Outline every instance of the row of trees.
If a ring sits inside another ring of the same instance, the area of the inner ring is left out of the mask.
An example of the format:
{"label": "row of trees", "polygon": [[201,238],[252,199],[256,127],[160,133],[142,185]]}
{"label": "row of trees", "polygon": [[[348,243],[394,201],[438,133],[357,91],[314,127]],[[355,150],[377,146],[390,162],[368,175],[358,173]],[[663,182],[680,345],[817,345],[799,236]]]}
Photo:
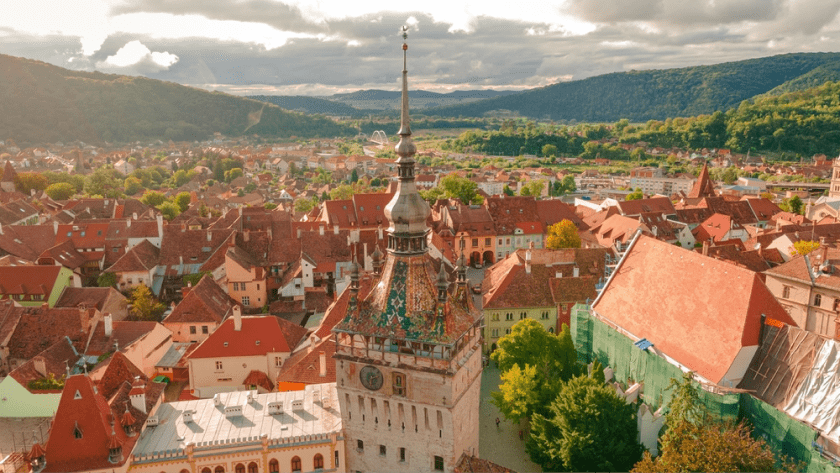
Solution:
{"label": "row of trees", "polygon": [[698,386],[689,372],[682,380],[672,380],[668,388],[673,393],[666,419],[666,430],[660,439],[659,457],[653,459],[638,441],[636,413],[639,406],[620,398],[613,387],[605,383],[603,368],[597,361],[588,366],[579,363],[568,327],[564,325],[558,335],[547,332],[536,320],[526,319],[514,324],[510,334],[499,339],[497,349],[491,356],[501,372],[499,391],[491,393],[491,400],[506,418],[516,423],[530,422],[531,430],[525,449],[533,461],[547,471],[633,471],[641,473],[691,471],[789,471],[798,466],[786,461],[777,466],[774,455],[764,441],[751,437],[751,429],[744,423],[724,422],[711,416],[700,400]]}

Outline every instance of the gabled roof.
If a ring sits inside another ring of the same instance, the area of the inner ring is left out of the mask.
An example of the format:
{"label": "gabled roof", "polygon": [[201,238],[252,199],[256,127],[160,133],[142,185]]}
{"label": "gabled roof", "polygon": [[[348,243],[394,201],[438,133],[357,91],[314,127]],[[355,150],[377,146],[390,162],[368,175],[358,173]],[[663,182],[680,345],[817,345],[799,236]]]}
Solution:
{"label": "gabled roof", "polygon": [[641,235],[628,250],[599,298],[593,305],[593,311],[638,339],[646,338],[660,351],[711,382],[718,383],[723,380],[742,348],[757,345],[762,314],[785,323],[796,325],[787,313],[776,300],[755,272]]}
{"label": "gabled roof", "polygon": [[107,271],[113,273],[136,272],[143,272],[148,271],[159,264],[160,260],[160,249],[147,240],[144,240],[133,247],[118,259]]}
{"label": "gabled roof", "polygon": [[0,273],[0,295],[5,296],[12,294],[28,294],[49,295],[57,281],[58,275],[62,268],[61,266],[48,265],[36,265],[32,266],[21,266],[5,267]]}
{"label": "gabled roof", "polygon": [[132,382],[137,377],[145,381],[148,379],[142,371],[120,352],[118,351],[112,355],[99,367],[97,367],[97,371],[102,370],[100,373],[95,372],[91,374],[92,378],[97,378],[96,374],[100,374],[96,383],[99,391],[106,399],[110,399],[126,381]]}
{"label": "gabled roof", "polygon": [[[99,322],[94,329],[88,344],[86,353],[90,355],[101,355],[112,351],[115,347],[123,350],[130,345],[146,336],[158,327],[160,323],[153,321],[114,321],[111,335],[107,337],[105,336],[104,323]],[[160,330],[165,330],[162,326]]]}
{"label": "gabled roof", "polygon": [[163,321],[164,325],[172,323],[196,323],[205,322],[220,323],[231,311],[235,303],[209,275],[205,275],[189,292],[175,308]]}
{"label": "gabled roof", "polygon": [[[311,384],[334,383],[336,379],[336,363],[333,357],[336,347],[334,335],[330,333],[327,338],[322,339],[311,349],[302,349],[295,353],[285,361],[277,377],[277,382],[285,382]],[[320,376],[320,352],[324,352],[326,359],[326,372],[324,377]]]}
{"label": "gabled roof", "polygon": [[261,356],[270,353],[291,353],[294,348],[308,332],[306,328],[293,324],[278,317],[270,316],[241,316],[241,330],[235,331],[233,317],[229,317],[206,339],[195,350],[190,356],[191,359],[251,356]]}
{"label": "gabled roof", "polygon": [[673,203],[666,197],[653,197],[643,199],[619,201],[618,205],[623,216],[637,216],[643,213],[648,213],[652,212],[663,213],[666,215],[672,215],[676,213]]}
{"label": "gabled roof", "polygon": [[699,198],[716,195],[714,189],[714,185],[710,177],[708,169],[708,165],[707,161],[704,165],[698,178],[690,192],[688,193],[687,197],[692,198]]}
{"label": "gabled roof", "polygon": [[117,316],[126,312],[127,299],[117,290],[111,287],[83,287],[79,288],[71,287],[67,287],[62,292],[59,298],[54,305],[55,308],[65,308],[94,307],[104,314],[107,313]]}
{"label": "gabled roof", "polygon": [[[59,340],[34,357],[13,370],[8,374],[24,387],[28,389],[28,382],[45,377],[48,374],[52,374],[57,380],[65,375],[68,367],[72,368],[81,356],[68,338],[64,337]],[[43,358],[46,373],[39,372],[34,361],[37,356]]]}
{"label": "gabled roof", "polygon": [[95,314],[95,309],[91,308],[83,311],[77,308],[64,308],[60,309],[40,307],[15,307],[21,314],[16,327],[9,340],[9,357],[18,359],[28,360],[51,345],[66,337],[70,338],[77,350],[83,351],[90,329],[88,322]]}
{"label": "gabled roof", "polygon": [[569,220],[573,222],[579,230],[585,230],[587,227],[581,219],[575,212],[573,207],[558,199],[546,199],[536,201],[536,209],[542,223],[545,228],[563,220]]}

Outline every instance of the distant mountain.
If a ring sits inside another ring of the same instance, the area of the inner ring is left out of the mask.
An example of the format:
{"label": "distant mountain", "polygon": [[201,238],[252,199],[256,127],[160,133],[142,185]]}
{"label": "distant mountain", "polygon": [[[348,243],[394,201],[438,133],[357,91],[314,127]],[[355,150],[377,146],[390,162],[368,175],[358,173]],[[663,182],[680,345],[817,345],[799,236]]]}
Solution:
{"label": "distant mountain", "polygon": [[313,114],[320,114],[332,116],[343,116],[358,117],[367,115],[370,112],[352,107],[339,102],[317,97],[303,96],[270,96],[260,95],[258,96],[249,96],[248,98],[260,101],[274,104],[286,110],[303,112]]}
{"label": "distant mountain", "polygon": [[811,87],[821,80],[840,80],[840,53],[796,53],[714,65],[662,70],[634,71],[608,74],[570,82],[565,82],[523,92],[464,104],[423,110],[427,115],[479,117],[495,113],[504,115],[512,113],[522,116],[543,119],[595,122],[613,122],[626,117],[633,122],[708,114],[738,106],[742,101],[784,86],[778,93]]}
{"label": "distant mountain", "polygon": [[79,140],[92,143],[146,140],[202,140],[217,132],[230,136],[253,135],[281,138],[297,137],[328,137],[354,135],[357,131],[323,117],[314,117],[286,111],[272,104],[216,92],[210,92],[177,84],[140,77],[73,71],[37,61],[4,55],[0,56],[0,139],[12,138],[19,143],[42,143]]}
{"label": "distant mountain", "polygon": [[[414,110],[469,103],[481,100],[512,95],[518,93],[514,91],[478,90],[455,91],[447,93],[439,93],[421,90],[409,91],[410,106]],[[399,110],[401,91],[388,91],[371,89],[349,93],[333,95],[325,98],[359,109],[376,110]]]}

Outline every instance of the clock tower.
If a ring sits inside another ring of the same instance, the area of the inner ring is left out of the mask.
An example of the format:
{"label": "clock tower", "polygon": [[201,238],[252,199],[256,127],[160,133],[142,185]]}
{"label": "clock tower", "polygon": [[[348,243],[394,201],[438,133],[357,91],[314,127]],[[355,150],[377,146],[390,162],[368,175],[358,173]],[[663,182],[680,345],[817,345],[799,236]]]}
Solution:
{"label": "clock tower", "polygon": [[346,315],[335,328],[337,387],[344,429],[348,471],[368,472],[409,472],[452,471],[461,454],[478,455],[479,407],[482,365],[481,348],[481,313],[473,306],[462,254],[452,277],[442,261],[436,261],[429,255],[427,244],[430,231],[426,223],[431,210],[416,190],[414,178],[416,146],[412,143],[409,122],[406,59],[407,44],[403,43],[402,95],[400,140],[395,149],[398,159],[398,185],[396,193],[384,210],[391,223],[387,231],[387,254],[374,253],[372,280],[364,294],[360,294],[359,265],[353,261]]}

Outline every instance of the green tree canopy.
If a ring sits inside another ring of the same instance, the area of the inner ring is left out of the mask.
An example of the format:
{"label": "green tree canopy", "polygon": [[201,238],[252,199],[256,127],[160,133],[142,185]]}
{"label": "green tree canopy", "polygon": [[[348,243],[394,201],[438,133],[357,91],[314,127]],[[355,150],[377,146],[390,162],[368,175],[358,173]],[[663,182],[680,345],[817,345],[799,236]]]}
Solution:
{"label": "green tree canopy", "polygon": [[553,144],[545,144],[542,148],[542,156],[549,157],[553,157],[557,156],[558,150],[557,146]]}
{"label": "green tree canopy", "polygon": [[444,192],[445,198],[456,198],[465,204],[479,204],[483,202],[483,198],[477,193],[477,184],[469,179],[452,174],[450,174],[440,180],[439,186]]}
{"label": "green tree canopy", "polygon": [[540,400],[540,388],[535,367],[526,364],[521,370],[519,365],[514,365],[508,370],[501,374],[501,383],[498,391],[491,392],[491,401],[497,406],[504,417],[511,420],[515,423],[519,423],[521,419],[530,417],[534,412]]}
{"label": "green tree canopy", "polygon": [[636,188],[632,193],[628,194],[625,198],[626,201],[636,200],[640,200],[644,198],[644,194],[640,188]]}
{"label": "green tree canopy", "polygon": [[614,388],[588,376],[578,376],[565,383],[556,398],[551,404],[549,416],[535,414],[532,425],[532,434],[525,447],[534,461],[546,471],[628,471],[642,456],[643,448],[637,439],[636,407],[618,396]]}
{"label": "green tree canopy", "polygon": [[523,185],[520,191],[520,195],[525,196],[532,196],[536,198],[540,197],[545,186],[545,180],[533,180]]}
{"label": "green tree canopy", "polygon": [[163,203],[167,200],[165,195],[160,192],[154,191],[146,191],[140,199],[142,203],[150,206],[157,207]]}
{"label": "green tree canopy", "polygon": [[546,248],[552,249],[577,248],[581,248],[581,239],[576,226],[569,220],[565,219],[555,224],[549,226],[546,241]]}
{"label": "green tree canopy", "polygon": [[297,212],[305,212],[303,213],[309,212],[317,205],[312,199],[304,198],[299,198],[294,201],[294,211]]}
{"label": "green tree canopy", "polygon": [[168,221],[172,220],[180,214],[180,208],[177,204],[170,201],[166,201],[157,206],[157,208],[161,213],[164,218]]}
{"label": "green tree canopy", "polygon": [[799,255],[806,255],[819,247],[820,243],[817,241],[800,240],[793,244],[793,250],[791,253],[792,256]]}
{"label": "green tree canopy", "polygon": [[91,196],[97,195],[107,198],[117,198],[122,196],[124,180],[119,173],[112,169],[99,168],[85,178],[84,191]]}
{"label": "green tree canopy", "polygon": [[124,180],[124,186],[126,195],[132,196],[143,190],[144,186],[142,181],[136,177],[130,176]]}
{"label": "green tree canopy", "polygon": [[129,299],[132,305],[131,310],[131,314],[139,320],[155,321],[159,321],[161,316],[166,309],[166,305],[157,301],[148,287],[142,284],[134,289]]}
{"label": "green tree canopy", "polygon": [[71,184],[67,182],[60,182],[50,185],[44,190],[50,198],[54,200],[66,200],[72,197],[76,192],[75,187]]}
{"label": "green tree canopy", "polygon": [[187,210],[191,201],[191,196],[189,192],[182,192],[177,194],[173,200],[174,204],[176,204],[179,209],[179,213]]}
{"label": "green tree canopy", "polygon": [[50,185],[47,177],[40,173],[28,172],[17,173],[14,182],[16,191],[29,195],[32,190],[39,191],[45,190]]}
{"label": "green tree canopy", "polygon": [[355,192],[352,186],[347,184],[342,184],[333,189],[329,191],[330,200],[344,200],[352,198]]}

